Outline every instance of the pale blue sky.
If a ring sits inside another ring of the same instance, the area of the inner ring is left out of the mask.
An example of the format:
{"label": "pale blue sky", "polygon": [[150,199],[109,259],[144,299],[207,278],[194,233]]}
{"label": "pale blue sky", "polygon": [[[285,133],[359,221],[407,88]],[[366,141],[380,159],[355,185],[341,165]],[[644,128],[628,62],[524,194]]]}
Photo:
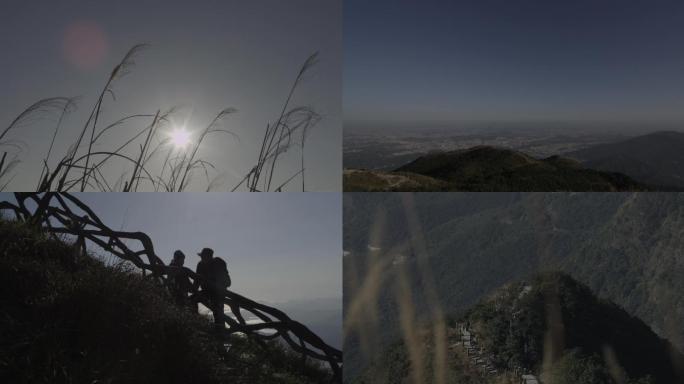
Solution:
{"label": "pale blue sky", "polygon": [[[341,193],[276,193],[262,194],[240,193],[84,193],[75,195],[90,206],[110,228],[146,232],[152,239],[157,255],[168,262],[176,248],[186,253],[186,265],[194,269],[200,258],[195,254],[205,247],[210,247],[227,262],[233,282],[232,290],[256,300],[274,303],[296,300],[303,301],[321,298],[340,298],[341,306],[342,250],[342,210]],[[1,193],[0,200],[14,199],[11,194]]]}

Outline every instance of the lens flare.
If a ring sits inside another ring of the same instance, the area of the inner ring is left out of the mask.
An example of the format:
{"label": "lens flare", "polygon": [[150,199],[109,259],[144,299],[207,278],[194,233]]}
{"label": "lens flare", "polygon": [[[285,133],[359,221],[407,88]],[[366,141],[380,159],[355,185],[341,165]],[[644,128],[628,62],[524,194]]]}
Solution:
{"label": "lens flare", "polygon": [[63,54],[67,62],[81,70],[91,70],[99,66],[104,60],[107,55],[109,48],[108,40],[104,31],[100,25],[93,21],[79,21],[69,25],[65,30],[62,43]]}
{"label": "lens flare", "polygon": [[190,142],[190,134],[187,130],[183,129],[176,129],[171,132],[170,136],[173,143],[176,148],[185,148]]}

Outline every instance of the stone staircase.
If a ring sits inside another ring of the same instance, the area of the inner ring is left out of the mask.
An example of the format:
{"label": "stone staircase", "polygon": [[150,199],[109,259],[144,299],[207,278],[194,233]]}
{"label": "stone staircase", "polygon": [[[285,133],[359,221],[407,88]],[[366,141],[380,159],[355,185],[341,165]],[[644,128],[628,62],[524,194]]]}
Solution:
{"label": "stone staircase", "polygon": [[[497,375],[501,372],[495,366],[493,362],[493,356],[484,349],[479,343],[476,335],[462,323],[458,323],[455,328],[450,329],[449,333],[450,335],[449,340],[457,340],[449,344],[448,348],[453,351],[459,348],[463,350],[468,358],[470,364],[476,368],[482,377],[492,377]],[[519,384],[540,384],[541,382],[537,377],[522,367],[515,366],[512,370],[508,371],[520,379]]]}

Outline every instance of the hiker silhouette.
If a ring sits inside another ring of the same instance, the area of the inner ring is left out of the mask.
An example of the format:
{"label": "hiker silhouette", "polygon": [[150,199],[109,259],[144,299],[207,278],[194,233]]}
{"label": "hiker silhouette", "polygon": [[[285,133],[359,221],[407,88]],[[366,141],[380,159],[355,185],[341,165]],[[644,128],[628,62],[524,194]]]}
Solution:
{"label": "hiker silhouette", "polygon": [[184,267],[185,256],[183,252],[177,249],[174,253],[173,258],[169,265],[172,267],[169,272],[171,294],[176,304],[182,307],[190,309],[191,307],[188,295],[192,288],[192,284],[187,272]]}
{"label": "hiker silhouette", "polygon": [[[214,251],[210,248],[203,248],[198,255],[201,259],[197,265],[196,272],[202,279],[195,279],[192,289],[196,293],[195,298],[196,308],[199,313],[199,302],[203,300],[208,302],[214,318],[214,324],[223,327],[224,301],[224,292],[226,288],[230,287],[231,281],[225,261],[218,257],[214,257]],[[202,290],[197,292],[198,288]]]}
{"label": "hiker silhouette", "polygon": [[65,225],[68,230],[73,234],[77,236],[77,240],[75,241],[74,246],[79,256],[84,256],[87,254],[85,236],[83,231],[89,219],[89,215],[84,215],[80,217],[73,215],[73,219],[68,219]]}

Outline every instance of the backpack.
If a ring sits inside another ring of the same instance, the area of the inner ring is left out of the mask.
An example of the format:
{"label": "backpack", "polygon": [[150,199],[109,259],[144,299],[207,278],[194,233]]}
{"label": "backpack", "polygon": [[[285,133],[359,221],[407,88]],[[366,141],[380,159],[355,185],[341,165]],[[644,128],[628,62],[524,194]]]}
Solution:
{"label": "backpack", "polygon": [[217,288],[224,289],[228,288],[231,284],[231,280],[229,275],[225,261],[218,257],[214,257],[211,262],[211,271],[212,269],[214,279],[213,280],[217,286]]}

